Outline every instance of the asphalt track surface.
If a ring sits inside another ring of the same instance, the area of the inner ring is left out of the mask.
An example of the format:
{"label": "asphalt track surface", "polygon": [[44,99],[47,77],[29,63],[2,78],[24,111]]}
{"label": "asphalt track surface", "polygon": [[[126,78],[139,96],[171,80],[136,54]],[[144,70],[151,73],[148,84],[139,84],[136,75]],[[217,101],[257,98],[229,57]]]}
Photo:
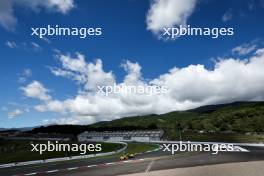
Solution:
{"label": "asphalt track surface", "polygon": [[127,174],[148,172],[152,171],[161,170],[198,166],[211,165],[224,163],[228,163],[243,162],[264,160],[264,148],[258,147],[243,147],[251,152],[221,152],[217,155],[213,155],[209,153],[203,153],[181,154],[172,155],[167,152],[159,151],[150,153],[146,153],[138,156],[132,160],[128,160],[124,162],[120,162],[117,156],[112,156],[101,158],[85,159],[79,160],[75,160],[63,162],[49,163],[44,164],[23,166],[7,168],[0,169],[0,176],[29,175],[65,176],[108,176],[123,175]]}

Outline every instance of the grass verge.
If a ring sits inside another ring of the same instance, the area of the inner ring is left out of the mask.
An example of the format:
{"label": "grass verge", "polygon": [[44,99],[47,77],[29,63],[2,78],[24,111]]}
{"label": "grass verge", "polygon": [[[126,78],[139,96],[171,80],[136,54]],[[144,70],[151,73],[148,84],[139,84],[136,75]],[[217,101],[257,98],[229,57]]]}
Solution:
{"label": "grass verge", "polygon": [[[63,157],[80,155],[80,151],[78,152],[56,152],[58,151],[50,152],[45,152],[41,155],[40,156],[39,152],[34,151],[34,152],[31,151],[32,147],[31,148],[31,143],[37,144],[47,143],[47,141],[42,141],[12,140],[1,140],[0,143],[0,164],[4,164],[8,163],[19,162],[48,159]],[[124,147],[122,144],[108,143],[104,143],[100,142],[102,146],[102,151],[98,152],[89,152],[87,151],[86,155],[91,154],[93,154],[105,152],[109,152],[120,149]]]}
{"label": "grass verge", "polygon": [[132,154],[139,153],[144,153],[144,152],[153,150],[158,148],[159,146],[157,144],[145,143],[128,143],[127,149],[119,154],[130,153],[134,153]]}

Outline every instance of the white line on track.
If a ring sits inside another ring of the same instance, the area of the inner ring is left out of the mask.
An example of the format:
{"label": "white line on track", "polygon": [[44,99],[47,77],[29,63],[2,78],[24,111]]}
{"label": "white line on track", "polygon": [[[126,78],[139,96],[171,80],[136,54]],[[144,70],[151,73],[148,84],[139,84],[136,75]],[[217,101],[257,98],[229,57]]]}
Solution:
{"label": "white line on track", "polygon": [[35,175],[38,173],[28,173],[30,174],[25,174],[26,176]]}
{"label": "white line on track", "polygon": [[106,165],[112,165],[116,163],[114,162],[109,162],[111,163],[106,163]]}
{"label": "white line on track", "polygon": [[149,172],[155,161],[153,159],[148,165],[145,171],[146,173]]}
{"label": "white line on track", "polygon": [[234,146],[234,150],[237,151],[245,152],[249,152],[250,151],[246,149],[239,146]]}
{"label": "white line on track", "polygon": [[60,171],[58,170],[49,170],[51,171],[46,171],[46,173],[52,173]]}
{"label": "white line on track", "polygon": [[97,167],[99,165],[88,165],[87,168],[93,167]]}
{"label": "white line on track", "polygon": [[80,167],[74,167],[70,168],[67,168],[67,170],[75,170],[79,168]]}
{"label": "white line on track", "polygon": [[132,160],[125,160],[127,161],[123,161],[123,163],[126,163],[134,161]]}

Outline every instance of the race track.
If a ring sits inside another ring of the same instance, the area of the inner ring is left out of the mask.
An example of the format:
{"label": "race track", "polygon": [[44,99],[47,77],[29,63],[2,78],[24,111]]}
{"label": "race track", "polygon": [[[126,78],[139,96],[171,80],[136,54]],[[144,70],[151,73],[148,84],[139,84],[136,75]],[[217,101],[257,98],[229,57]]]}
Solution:
{"label": "race track", "polygon": [[183,168],[196,166],[215,165],[213,164],[230,163],[264,160],[264,148],[260,147],[248,147],[242,146],[251,152],[222,152],[216,155],[213,155],[209,153],[201,153],[181,154],[171,155],[170,153],[159,151],[150,153],[146,153],[138,156],[132,160],[123,161],[119,161],[117,156],[111,156],[103,158],[96,158],[84,160],[75,160],[63,162],[41,164],[39,165],[33,165],[16,167],[0,169],[0,176],[28,175],[73,176],[108,176],[123,175],[135,173],[141,173],[154,171],[159,170],[164,170],[178,168]]}

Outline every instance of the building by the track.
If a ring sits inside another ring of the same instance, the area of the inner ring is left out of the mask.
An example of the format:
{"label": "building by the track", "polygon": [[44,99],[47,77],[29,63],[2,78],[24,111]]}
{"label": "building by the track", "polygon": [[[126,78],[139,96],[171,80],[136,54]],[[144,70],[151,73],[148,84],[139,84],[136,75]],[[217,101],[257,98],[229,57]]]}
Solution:
{"label": "building by the track", "polygon": [[78,140],[82,142],[87,141],[130,141],[143,142],[160,141],[163,135],[163,130],[138,130],[136,131],[113,131],[95,132],[96,131],[89,132],[85,132],[78,135]]}

